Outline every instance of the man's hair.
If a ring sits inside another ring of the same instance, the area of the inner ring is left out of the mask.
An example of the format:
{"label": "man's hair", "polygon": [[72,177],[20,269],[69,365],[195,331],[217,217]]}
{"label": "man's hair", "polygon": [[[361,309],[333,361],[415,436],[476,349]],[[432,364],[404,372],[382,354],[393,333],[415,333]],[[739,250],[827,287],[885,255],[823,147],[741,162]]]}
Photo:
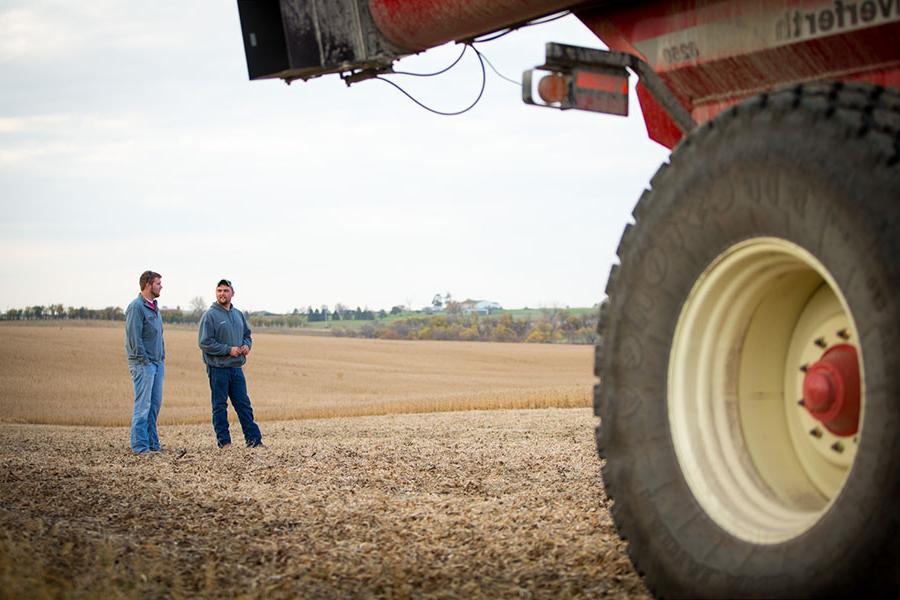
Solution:
{"label": "man's hair", "polygon": [[234,290],[233,286],[231,282],[232,281],[222,278],[224,279],[220,279],[216,286],[216,287],[223,286],[228,286],[233,292]]}
{"label": "man's hair", "polygon": [[156,278],[161,278],[160,274],[150,270],[147,270],[142,273],[139,279],[140,289],[142,292],[148,283],[152,283]]}

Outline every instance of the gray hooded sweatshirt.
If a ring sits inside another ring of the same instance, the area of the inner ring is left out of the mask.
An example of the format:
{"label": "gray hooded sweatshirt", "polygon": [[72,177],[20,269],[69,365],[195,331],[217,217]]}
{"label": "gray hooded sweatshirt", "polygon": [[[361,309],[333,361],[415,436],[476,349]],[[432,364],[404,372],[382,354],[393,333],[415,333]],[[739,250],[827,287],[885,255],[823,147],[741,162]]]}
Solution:
{"label": "gray hooded sweatshirt", "polygon": [[164,361],[165,355],[162,320],[160,315],[157,301],[147,302],[140,293],[128,306],[126,310],[125,347],[129,365],[147,365],[151,363],[159,364]]}
{"label": "gray hooded sweatshirt", "polygon": [[227,310],[217,303],[213,303],[201,318],[199,329],[198,340],[204,362],[207,366],[220,368],[244,366],[246,358],[243,354],[235,357],[229,355],[230,347],[252,346],[251,331],[242,312],[232,305],[231,309]]}

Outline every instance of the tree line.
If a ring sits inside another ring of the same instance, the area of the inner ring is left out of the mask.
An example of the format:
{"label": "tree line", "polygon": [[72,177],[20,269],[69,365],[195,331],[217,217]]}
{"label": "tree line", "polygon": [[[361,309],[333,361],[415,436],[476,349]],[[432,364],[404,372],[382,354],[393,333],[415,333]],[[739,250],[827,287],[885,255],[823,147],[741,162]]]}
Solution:
{"label": "tree line", "polygon": [[22,308],[10,308],[0,316],[4,320],[36,320],[59,319],[102,320],[124,320],[125,316],[122,308],[112,306],[99,309],[91,309],[84,307],[65,307],[61,304],[52,304],[45,306],[41,305],[29,306]]}
{"label": "tree line", "polygon": [[[0,314],[0,319],[10,321],[61,320],[92,320],[125,321],[125,312],[121,307],[111,306],[99,309],[93,309],[85,307],[65,307],[61,304],[53,304],[45,306],[41,305],[29,306],[22,308],[10,308],[4,313]],[[184,311],[179,308],[173,309],[161,308],[160,313],[165,323],[198,323],[203,311]]]}
{"label": "tree line", "polygon": [[[283,315],[269,313],[264,311],[244,313],[251,327],[293,328],[305,327],[309,322],[322,321],[330,321],[372,320],[385,317],[389,314],[383,310],[376,312],[367,308],[363,310],[358,306],[354,311],[338,303],[332,312],[327,306],[314,310],[310,307],[305,314],[296,308],[292,313]],[[52,304],[47,306],[39,305],[9,309],[0,315],[0,319],[10,321],[55,320],[59,319],[124,321],[126,312],[120,307],[108,307],[100,309],[91,309],[84,307],[65,307],[61,304]],[[206,306],[202,299],[196,298],[191,302],[192,310],[159,308],[164,323],[191,324],[198,324],[205,310]]]}
{"label": "tree line", "polygon": [[[306,313],[302,313],[299,309],[294,309],[293,315],[301,314],[305,314],[308,322],[345,321],[371,321],[377,319],[385,318],[389,313],[383,309],[376,311],[372,310],[367,307],[363,309],[357,306],[355,310],[349,308],[338,302],[332,312],[327,305],[323,305],[319,308],[307,307]],[[398,314],[398,312],[403,310],[403,307],[395,306],[392,309],[390,314]]]}
{"label": "tree line", "polygon": [[353,329],[337,327],[332,328],[334,335],[342,336],[397,340],[437,340],[583,344],[595,344],[598,338],[597,329],[598,316],[596,311],[577,315],[565,309],[547,309],[536,315],[514,318],[511,314],[505,313],[498,316],[487,316],[455,314],[431,316],[415,316],[398,319],[390,322],[377,322]]}
{"label": "tree line", "polygon": [[[433,315],[417,314],[388,321],[384,319],[389,315],[398,315],[404,313],[404,306],[394,306],[390,312],[357,308],[352,310],[337,303],[333,311],[324,305],[318,309],[294,309],[292,313],[281,315],[262,311],[245,313],[251,328],[302,328],[313,322],[326,320],[331,323],[331,333],[336,336],[396,340],[433,340],[592,344],[597,342],[597,311],[577,313],[564,309],[544,309],[539,313],[515,317],[508,313],[484,316],[452,310],[446,314]],[[117,307],[91,309],[84,307],[65,307],[61,304],[8,309],[5,313],[0,313],[0,320],[15,321],[28,321],[57,319],[125,321],[124,309]],[[202,317],[204,303],[199,298],[192,302],[192,310],[161,308],[160,312],[164,323],[197,325]],[[366,321],[362,326],[344,327],[339,324],[348,321]]]}

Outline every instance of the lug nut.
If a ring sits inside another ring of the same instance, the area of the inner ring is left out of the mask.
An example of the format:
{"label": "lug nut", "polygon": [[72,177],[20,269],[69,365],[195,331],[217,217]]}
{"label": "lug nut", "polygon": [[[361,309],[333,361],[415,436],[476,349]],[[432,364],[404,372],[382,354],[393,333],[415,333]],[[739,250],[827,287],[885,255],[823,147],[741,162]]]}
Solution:
{"label": "lug nut", "polygon": [[823,349],[827,347],[827,343],[823,337],[818,337],[814,342],[818,347],[823,348]]}
{"label": "lug nut", "polygon": [[842,443],[838,441],[831,445],[831,449],[836,452],[838,453],[842,453],[844,451],[844,447]]}
{"label": "lug nut", "polygon": [[813,437],[818,439],[822,438],[823,434],[821,430],[818,428],[814,428],[809,432]]}
{"label": "lug nut", "polygon": [[800,366],[800,371],[804,372],[805,374],[808,370],[808,364],[804,364]]}
{"label": "lug nut", "polygon": [[804,399],[801,398],[801,399],[797,401],[798,406],[804,407],[805,406],[805,402]]}
{"label": "lug nut", "polygon": [[842,329],[837,332],[836,331],[836,335],[842,339],[847,340],[848,340],[850,336],[848,331],[846,330],[848,329]]}

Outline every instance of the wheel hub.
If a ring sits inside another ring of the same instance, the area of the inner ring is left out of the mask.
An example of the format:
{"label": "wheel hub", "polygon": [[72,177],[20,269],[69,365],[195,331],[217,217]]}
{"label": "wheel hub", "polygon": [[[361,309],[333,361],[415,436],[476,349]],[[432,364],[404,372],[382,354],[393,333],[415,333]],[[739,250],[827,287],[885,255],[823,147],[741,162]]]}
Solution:
{"label": "wheel hub", "polygon": [[804,406],[812,417],[823,424],[829,431],[838,436],[852,436],[859,430],[860,381],[857,352],[851,344],[839,344],[828,349],[817,362],[807,368],[803,383],[803,394]]}

